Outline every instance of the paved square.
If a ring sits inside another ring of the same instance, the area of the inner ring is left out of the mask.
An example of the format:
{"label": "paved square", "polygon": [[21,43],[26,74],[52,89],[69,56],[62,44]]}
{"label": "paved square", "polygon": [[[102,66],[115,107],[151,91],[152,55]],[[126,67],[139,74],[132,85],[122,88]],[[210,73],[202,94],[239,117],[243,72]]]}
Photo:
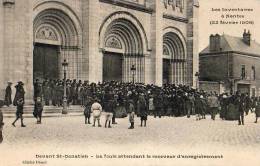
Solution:
{"label": "paved square", "polygon": [[[176,118],[170,117],[156,118],[148,117],[148,123],[146,128],[140,126],[139,118],[135,118],[135,130],[129,130],[128,118],[122,119],[117,119],[118,124],[109,129],[104,128],[104,119],[101,118],[102,128],[94,127],[90,125],[84,125],[84,116],[72,116],[64,117],[44,118],[42,125],[37,125],[35,119],[29,118],[24,119],[27,128],[21,128],[18,122],[16,128],[11,126],[12,118],[5,118],[4,135],[4,141],[0,146],[1,165],[8,166],[31,165],[22,162],[31,161],[42,161],[42,164],[30,164],[33,165],[83,165],[114,165],[115,163],[126,165],[147,165],[152,166],[171,165],[197,165],[201,166],[216,165],[245,165],[249,162],[253,163],[249,165],[259,165],[260,139],[260,124],[254,124],[254,113],[245,117],[245,126],[238,126],[236,121],[223,121],[219,119],[212,121],[208,115],[206,120],[196,121],[194,116],[189,119],[185,117]],[[110,158],[120,155],[168,155],[175,156],[175,158],[161,159],[150,158],[136,159],[124,158],[126,159]],[[179,155],[213,155],[224,156],[220,159],[185,159],[177,158]],[[35,158],[36,155],[53,155],[61,154],[64,158],[58,159]],[[88,158],[72,159],[73,155],[88,155]],[[96,154],[103,158],[96,158]]]}

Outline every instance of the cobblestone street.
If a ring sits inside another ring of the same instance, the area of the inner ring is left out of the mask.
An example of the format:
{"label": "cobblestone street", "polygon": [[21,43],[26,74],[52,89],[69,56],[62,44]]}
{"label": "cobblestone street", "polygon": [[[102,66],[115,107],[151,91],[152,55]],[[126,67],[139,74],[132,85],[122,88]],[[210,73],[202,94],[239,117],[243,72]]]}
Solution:
{"label": "cobblestone street", "polygon": [[[1,166],[13,166],[26,165],[22,161],[38,160],[46,162],[38,165],[75,165],[78,161],[78,165],[112,165],[116,163],[127,165],[147,165],[152,166],[171,165],[175,164],[180,165],[197,165],[204,166],[211,165],[246,165],[246,163],[251,162],[250,166],[259,164],[260,141],[260,124],[254,124],[254,113],[245,117],[245,126],[238,126],[236,121],[223,121],[217,118],[216,121],[212,121],[208,115],[206,120],[196,121],[194,116],[188,119],[186,117],[176,118],[165,117],[160,119],[158,118],[149,117],[147,128],[140,127],[139,117],[135,119],[135,130],[128,130],[128,119],[117,119],[118,124],[109,129],[94,127],[90,125],[84,125],[84,116],[70,117],[72,116],[64,117],[44,118],[42,125],[37,125],[34,118],[28,118],[24,120],[27,127],[22,129],[18,122],[15,128],[11,126],[12,118],[6,118],[3,133],[4,137],[4,141],[0,146]],[[223,159],[153,159],[110,159],[106,158],[96,159],[97,154],[104,156],[104,154],[117,155],[123,154],[130,155],[136,154],[161,155],[223,155]],[[34,157],[38,154],[41,155],[45,154],[78,155],[76,154],[88,155],[88,158],[80,159],[65,158],[59,159],[41,159]],[[100,119],[103,126],[104,124],[104,119]]]}

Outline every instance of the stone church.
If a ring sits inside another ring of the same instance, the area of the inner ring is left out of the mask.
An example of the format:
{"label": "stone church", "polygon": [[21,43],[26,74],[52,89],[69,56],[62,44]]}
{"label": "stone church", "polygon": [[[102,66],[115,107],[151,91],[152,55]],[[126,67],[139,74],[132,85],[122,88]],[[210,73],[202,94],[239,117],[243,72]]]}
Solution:
{"label": "stone church", "polygon": [[[198,69],[198,11],[199,5],[197,0],[1,0],[0,9],[0,82],[1,97],[2,96],[8,80],[12,82],[23,81],[25,85],[26,98],[31,100],[33,92],[33,80],[37,78],[42,79],[48,78],[53,79],[63,78],[63,73],[62,62],[66,59],[68,63],[68,78],[82,80],[88,80],[92,82],[115,80],[126,82],[132,81],[133,77],[136,82],[141,82],[159,85],[166,83],[184,84],[193,86],[195,82],[194,76]],[[135,72],[131,71],[131,66],[135,66]]]}

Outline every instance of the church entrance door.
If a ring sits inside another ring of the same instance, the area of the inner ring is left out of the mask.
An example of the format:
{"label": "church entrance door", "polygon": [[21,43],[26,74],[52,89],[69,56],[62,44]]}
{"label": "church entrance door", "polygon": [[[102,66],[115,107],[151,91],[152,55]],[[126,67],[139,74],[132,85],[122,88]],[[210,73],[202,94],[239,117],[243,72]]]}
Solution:
{"label": "church entrance door", "polygon": [[52,45],[42,44],[36,43],[34,47],[33,58],[33,78],[34,80],[37,79],[41,80],[46,79],[58,79],[59,77],[58,50],[58,46]]}
{"label": "church entrance door", "polygon": [[122,66],[123,58],[122,54],[118,53],[114,53],[106,52],[103,56],[103,81],[122,81]]}

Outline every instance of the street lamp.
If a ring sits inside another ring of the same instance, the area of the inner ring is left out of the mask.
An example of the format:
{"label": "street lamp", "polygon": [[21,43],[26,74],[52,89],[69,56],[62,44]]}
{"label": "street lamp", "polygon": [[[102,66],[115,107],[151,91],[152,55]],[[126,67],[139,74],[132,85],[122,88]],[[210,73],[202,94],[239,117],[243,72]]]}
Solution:
{"label": "street lamp", "polygon": [[134,84],[135,80],[134,81],[136,69],[135,65],[132,65],[130,71],[131,69],[132,75],[132,81]]}
{"label": "street lamp", "polygon": [[197,72],[195,73],[196,81],[196,89],[199,89],[199,72]]}
{"label": "street lamp", "polygon": [[67,114],[68,113],[67,108],[67,101],[66,86],[66,73],[68,65],[68,61],[67,63],[66,59],[64,59],[63,63],[62,63],[64,75],[64,92],[63,101],[63,105],[62,114]]}

